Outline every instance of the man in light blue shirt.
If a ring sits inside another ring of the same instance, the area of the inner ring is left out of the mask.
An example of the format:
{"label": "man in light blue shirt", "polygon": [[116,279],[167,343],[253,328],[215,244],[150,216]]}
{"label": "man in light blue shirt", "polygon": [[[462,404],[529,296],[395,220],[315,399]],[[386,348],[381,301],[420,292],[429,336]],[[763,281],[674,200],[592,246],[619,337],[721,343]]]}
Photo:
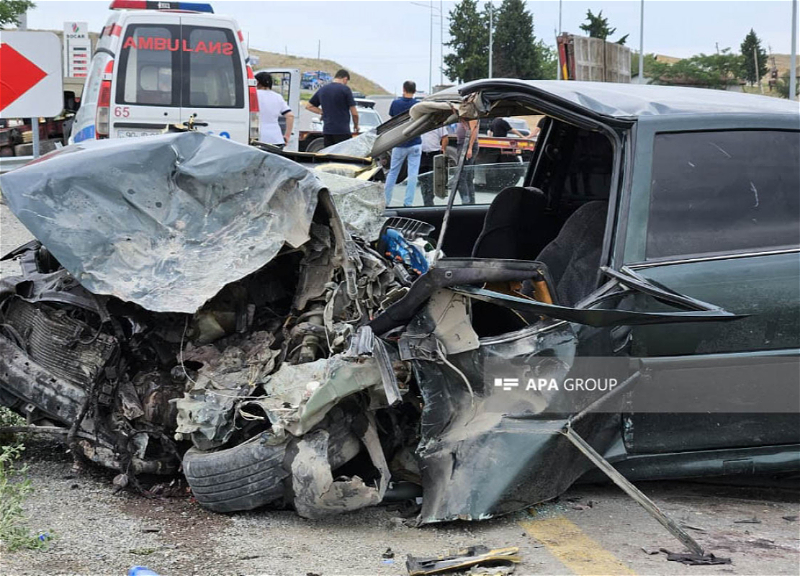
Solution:
{"label": "man in light blue shirt", "polygon": [[[411,206],[414,198],[422,153],[421,148],[421,138],[417,137],[398,146],[392,150],[390,171],[387,177],[385,187],[386,205],[390,206],[392,199],[392,193],[399,173],[406,159],[408,160],[408,171],[406,190],[403,206]],[[403,86],[403,96],[394,100],[390,106],[389,115],[393,117],[410,109],[417,101],[414,97],[416,90],[416,84],[412,81],[404,81]]]}

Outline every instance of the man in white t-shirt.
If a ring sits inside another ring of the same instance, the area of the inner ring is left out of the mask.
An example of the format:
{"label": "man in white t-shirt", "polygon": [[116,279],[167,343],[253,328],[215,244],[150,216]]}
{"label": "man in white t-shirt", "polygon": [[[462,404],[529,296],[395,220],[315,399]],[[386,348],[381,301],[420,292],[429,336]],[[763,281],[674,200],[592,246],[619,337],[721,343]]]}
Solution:
{"label": "man in white t-shirt", "polygon": [[[282,147],[288,144],[292,132],[294,121],[294,114],[284,99],[276,92],[272,90],[273,81],[271,75],[266,72],[261,72],[256,75],[260,122],[260,132],[259,141]],[[285,117],[286,125],[282,136],[279,121],[280,116]]]}

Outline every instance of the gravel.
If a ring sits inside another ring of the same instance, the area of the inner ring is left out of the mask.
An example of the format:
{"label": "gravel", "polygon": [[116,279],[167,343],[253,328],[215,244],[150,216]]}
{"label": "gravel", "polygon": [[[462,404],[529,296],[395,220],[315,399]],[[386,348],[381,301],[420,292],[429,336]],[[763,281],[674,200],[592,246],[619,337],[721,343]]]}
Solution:
{"label": "gravel", "polygon": [[[405,574],[405,554],[436,555],[445,550],[483,543],[496,546],[521,545],[529,572],[539,563],[535,558],[536,543],[525,537],[513,517],[475,524],[460,523],[419,529],[408,526],[391,509],[378,507],[316,521],[304,520],[291,511],[262,510],[231,515],[212,514],[195,503],[188,494],[164,498],[146,498],[126,492],[115,492],[112,483],[113,473],[96,468],[74,469],[71,458],[61,443],[48,439],[28,439],[24,456],[34,488],[25,505],[31,531],[52,533],[55,537],[47,551],[23,550],[0,557],[0,573],[7,575],[72,574],[124,574],[133,565],[144,565],[160,574],[249,574],[388,575]],[[388,564],[381,555],[390,547],[396,555]]]}

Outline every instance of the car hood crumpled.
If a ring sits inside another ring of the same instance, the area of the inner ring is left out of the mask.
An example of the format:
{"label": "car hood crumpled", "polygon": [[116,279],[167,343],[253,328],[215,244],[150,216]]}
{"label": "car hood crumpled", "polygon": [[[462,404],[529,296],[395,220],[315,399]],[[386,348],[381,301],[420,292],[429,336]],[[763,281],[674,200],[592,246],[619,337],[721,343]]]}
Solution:
{"label": "car hood crumpled", "polygon": [[225,285],[243,278],[270,262],[285,244],[295,248],[306,242],[322,184],[309,169],[281,157],[221,138],[188,131],[134,140],[94,142],[65,148],[0,178],[0,187],[10,209],[31,232],[86,289],[96,294],[112,295],[152,311],[194,313]]}

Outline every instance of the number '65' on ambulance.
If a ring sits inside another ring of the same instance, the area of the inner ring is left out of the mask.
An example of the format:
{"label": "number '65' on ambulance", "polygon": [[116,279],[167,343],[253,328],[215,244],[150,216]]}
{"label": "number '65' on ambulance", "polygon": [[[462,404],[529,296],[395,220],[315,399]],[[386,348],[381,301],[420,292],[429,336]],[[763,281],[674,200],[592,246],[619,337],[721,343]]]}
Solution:
{"label": "number '65' on ambulance", "polygon": [[74,122],[70,143],[94,139],[148,136],[161,133],[168,125],[192,121],[197,130],[246,143],[259,138],[258,103],[255,84],[242,34],[235,20],[229,17],[215,14],[209,4],[186,2],[158,2],[139,0],[114,0],[109,7],[114,11],[98,40],[84,88],[82,103]]}

